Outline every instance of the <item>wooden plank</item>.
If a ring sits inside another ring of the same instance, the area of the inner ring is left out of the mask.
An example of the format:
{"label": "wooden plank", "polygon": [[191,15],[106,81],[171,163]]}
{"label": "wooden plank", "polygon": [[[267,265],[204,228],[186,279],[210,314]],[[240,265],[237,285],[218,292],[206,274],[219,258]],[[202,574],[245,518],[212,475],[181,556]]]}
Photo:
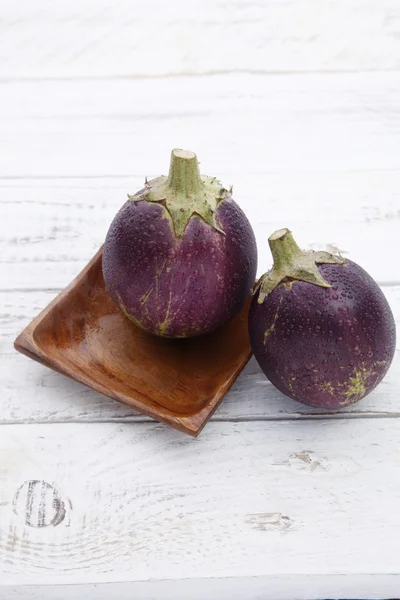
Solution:
{"label": "wooden plank", "polygon": [[378,575],[374,574],[352,575],[339,574],[326,576],[304,575],[295,573],[290,576],[244,577],[166,580],[152,580],[140,582],[111,583],[27,586],[0,586],[0,600],[9,600],[11,596],[18,600],[75,600],[80,597],[89,600],[109,600],[114,597],[120,600],[131,600],[136,597],[142,600],[202,600],[206,598],[217,598],[219,600],[297,600],[323,598],[355,598],[359,597],[384,600],[398,595],[400,575]]}
{"label": "wooden plank", "polygon": [[[338,584],[351,575],[370,581],[372,574],[389,579],[400,570],[399,501],[400,480],[399,459],[400,428],[397,419],[352,420],[263,423],[211,423],[197,441],[154,424],[29,425],[1,426],[0,442],[1,502],[1,582],[6,586],[55,584],[116,582],[243,577],[261,578],[307,574],[322,577],[334,575]],[[304,598],[311,587],[303,584],[294,597]],[[294,588],[282,583],[280,593]],[[333,588],[328,583],[320,592]]]}
{"label": "wooden plank", "polygon": [[2,129],[1,152],[3,176],[58,176],[151,175],[166,171],[171,146],[191,148],[197,151],[205,172],[216,171],[235,183],[239,172],[248,175],[269,171],[289,174],[300,171],[318,171],[400,169],[399,141],[400,133],[400,73],[363,73],[272,77],[240,75],[141,81],[136,80],[98,81],[1,83],[2,110],[0,125]]}
{"label": "wooden plank", "polygon": [[[304,248],[338,250],[363,266],[383,285],[400,281],[400,273],[389,256],[397,254],[398,223],[400,216],[400,169],[395,171],[316,173],[262,173],[251,175],[238,173],[234,178],[221,176],[226,185],[234,181],[234,194],[252,223],[257,238],[259,255],[259,276],[271,266],[267,237],[276,229],[286,226],[292,229],[300,245]],[[127,192],[134,192],[141,187],[144,178],[137,176],[123,179],[25,180],[0,181],[0,208],[2,216],[0,223],[0,289],[61,289],[79,272],[103,242],[109,225],[118,209],[125,201]],[[218,173],[217,162],[213,170]]]}
{"label": "wooden plank", "polygon": [[3,77],[57,77],[168,76],[172,74],[222,72],[230,71],[295,72],[324,70],[398,69],[400,54],[399,44],[400,10],[397,0],[383,0],[378,3],[365,0],[348,0],[344,2],[319,1],[317,5],[311,0],[255,0],[251,2],[237,0],[233,2],[210,0],[188,3],[178,0],[171,0],[167,5],[154,0],[131,2],[124,0],[116,3],[111,0],[72,0],[67,4],[38,0],[33,4],[28,0],[6,3],[2,9],[0,47],[0,72]]}
{"label": "wooden plank", "polygon": [[[0,386],[3,391],[0,397],[0,422],[5,423],[89,421],[143,421],[148,419],[126,407],[60,375],[16,353],[11,345],[16,336],[41,309],[45,307],[54,296],[54,292],[1,292],[0,301],[4,311],[0,318]],[[320,411],[300,404],[285,397],[272,386],[264,376],[253,358],[234,384],[214,416],[214,420],[248,420],[321,418]],[[400,340],[394,361],[388,374],[378,388],[362,401],[337,413],[330,414],[331,418],[370,416],[400,416],[398,399],[400,392]],[[398,328],[400,325],[400,286],[383,288],[394,313]]]}

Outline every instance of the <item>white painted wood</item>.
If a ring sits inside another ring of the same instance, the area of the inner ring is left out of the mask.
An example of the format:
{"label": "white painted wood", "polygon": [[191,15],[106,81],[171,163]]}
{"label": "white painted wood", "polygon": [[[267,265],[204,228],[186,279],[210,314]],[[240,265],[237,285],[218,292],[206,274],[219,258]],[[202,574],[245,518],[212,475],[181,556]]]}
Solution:
{"label": "white painted wood", "polygon": [[[257,423],[211,423],[197,441],[162,426],[150,424],[120,425],[116,424],[34,425],[3,426],[0,438],[0,470],[2,478],[0,507],[1,537],[1,583],[7,586],[135,581],[243,577],[261,578],[307,574],[319,576],[321,598],[332,586],[330,582],[324,588],[322,576],[334,575],[338,584],[348,575],[358,577],[364,591],[371,575],[390,576],[400,571],[400,516],[397,510],[400,486],[399,452],[400,434],[397,419]],[[301,576],[297,597],[304,598],[311,587]],[[387,578],[386,589],[394,596],[394,581]],[[281,580],[280,596],[292,588]],[[59,519],[50,525],[56,509]],[[337,587],[336,597],[346,588]],[[259,592],[245,597],[263,597]]]}
{"label": "white painted wood", "polygon": [[[197,150],[205,172],[216,172],[226,184],[235,183],[235,194],[254,225],[260,251],[259,274],[270,266],[270,259],[265,239],[273,229],[286,225],[293,228],[303,246],[328,244],[346,251],[382,283],[398,281],[400,277],[397,267],[376,252],[371,240],[396,254],[395,242],[400,205],[399,190],[400,156],[398,152],[400,125],[397,107],[400,100],[400,74],[361,74],[290,77],[251,77],[245,76],[192,78],[163,81],[73,82],[23,83],[3,84],[0,149],[3,176],[116,175],[132,173],[133,177],[77,180],[2,180],[2,201],[0,285],[4,287],[59,287],[68,281],[73,267],[67,266],[66,278],[60,282],[65,269],[48,263],[58,260],[65,262],[76,261],[78,271],[98,247],[117,208],[124,201],[126,192],[136,190],[146,174],[150,176],[166,172],[171,145],[191,146]],[[17,263],[45,261],[47,267],[33,265],[26,280],[26,268]],[[217,132],[210,143],[209,132]],[[131,140],[140,140],[140,147]]]}
{"label": "white painted wood", "polygon": [[[38,312],[45,307],[54,296],[54,292],[37,292],[0,292],[0,304],[5,312],[0,317],[0,387],[2,391],[0,398],[0,423],[18,423],[87,421],[91,422],[115,420],[144,421],[149,420],[119,403],[97,393],[16,353],[12,345],[14,339]],[[264,376],[253,358],[239,377],[214,415],[215,420],[282,419],[320,418],[322,412],[300,404],[282,395]],[[396,354],[390,370],[381,384],[364,400],[337,413],[329,414],[330,418],[366,416],[400,416],[400,408],[398,400],[400,393],[400,339]],[[397,325],[400,329],[400,286],[383,288],[394,313]]]}
{"label": "white painted wood", "polygon": [[215,170],[235,182],[239,173],[246,175],[277,171],[286,175],[300,171],[391,170],[400,168],[399,140],[400,136],[400,73],[319,74],[299,76],[223,75],[218,76],[139,80],[1,83],[1,172],[3,176],[57,176],[154,175],[167,170],[166,160],[172,147],[195,148],[205,171]]}
{"label": "white painted wood", "polygon": [[[398,253],[398,231],[400,215],[400,171],[383,171],[319,173],[267,173],[249,175],[238,170],[236,177],[221,177],[227,186],[233,181],[235,197],[245,211],[253,226],[258,242],[259,264],[258,275],[271,267],[271,258],[267,238],[274,230],[286,226],[292,229],[299,243],[305,248],[337,250],[362,265],[382,284],[400,282],[400,266],[389,257]],[[0,180],[0,209],[2,216],[0,223],[0,289],[61,289],[80,271],[102,243],[110,223],[119,208],[125,201],[127,192],[132,193],[141,187],[144,178],[136,176],[131,178],[101,179]],[[168,163],[168,152],[164,158]]]}
{"label": "white painted wood", "polygon": [[290,226],[302,247],[339,250],[364,266],[383,286],[398,322],[400,318],[399,220],[400,212],[400,6],[397,0],[368,1],[256,0],[184,2],[85,0],[56,3],[47,0],[0,2],[0,598],[87,599],[132,598],[174,600],[290,600],[309,598],[385,598],[398,596],[400,587],[399,436],[400,350],[386,379],[372,395],[341,414],[323,416],[278,394],[251,361],[198,440],[189,439],[16,354],[11,345],[16,335],[84,265],[98,247],[116,210],[144,179],[166,171],[172,146],[192,147],[199,155],[202,171],[218,175],[226,185],[233,183],[235,195],[254,225],[260,253],[259,274],[271,265],[266,238],[275,228]]}
{"label": "white painted wood", "polygon": [[333,598],[338,596],[338,590],[343,598],[364,598],[385,600],[398,594],[400,583],[400,575],[350,575],[340,574],[324,576],[294,574],[290,576],[244,577],[165,580],[151,580],[143,582],[87,584],[27,586],[0,586],[0,600],[9,600],[16,597],[22,600],[74,600],[78,599],[103,600],[132,600],[132,598],[143,600],[201,600],[207,598],[222,600],[302,600],[312,598]]}
{"label": "white painted wood", "polygon": [[318,1],[308,0],[207,0],[186,2],[175,0],[165,3],[158,0],[114,1],[110,0],[71,0],[67,3],[44,0],[12,2],[3,1],[1,6],[0,73],[3,77],[39,77],[168,76],[172,74],[241,71],[279,72],[286,71],[384,69],[398,69],[400,58],[400,7],[396,0],[367,1],[363,0]]}

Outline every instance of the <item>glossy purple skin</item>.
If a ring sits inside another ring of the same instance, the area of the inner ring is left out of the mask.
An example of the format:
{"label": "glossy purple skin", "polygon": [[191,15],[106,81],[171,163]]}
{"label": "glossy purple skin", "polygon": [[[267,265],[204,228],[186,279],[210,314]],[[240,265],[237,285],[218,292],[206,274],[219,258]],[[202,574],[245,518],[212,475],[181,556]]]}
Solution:
{"label": "glossy purple skin", "polygon": [[323,278],[331,284],[332,288],[325,288],[300,281],[280,285],[272,291],[262,304],[258,303],[258,292],[254,295],[249,314],[249,335],[254,355],[268,379],[284,394],[304,404],[323,409],[336,409],[355,403],[374,389],[386,374],[394,355],[396,338],[394,319],[386,298],[374,280],[360,266],[347,259],[344,265],[330,264],[318,265]]}
{"label": "glossy purple skin", "polygon": [[134,322],[153,334],[169,337],[190,337],[208,332],[229,321],[240,311],[251,292],[255,279],[257,264],[257,252],[255,238],[249,221],[236,203],[230,198],[223,201],[218,207],[216,215],[217,224],[224,231],[225,236],[195,215],[191,218],[181,239],[175,238],[166,210],[162,205],[145,201],[129,200],[119,211],[111,225],[106,238],[103,255],[103,273],[107,289],[116,303]]}

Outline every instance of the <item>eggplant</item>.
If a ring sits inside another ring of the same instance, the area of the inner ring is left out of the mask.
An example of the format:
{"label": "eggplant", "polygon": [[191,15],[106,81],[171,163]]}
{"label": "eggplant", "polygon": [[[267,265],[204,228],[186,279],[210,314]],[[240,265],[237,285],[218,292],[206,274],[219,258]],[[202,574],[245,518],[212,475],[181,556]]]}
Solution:
{"label": "eggplant", "polygon": [[272,269],[258,281],[249,311],[249,336],[255,358],[270,382],[285,395],[304,404],[321,409],[336,409],[353,404],[366,396],[380,383],[387,372],[394,356],[396,340],[395,321],[387,300],[376,282],[363,268],[350,260],[324,252],[302,252],[288,229],[281,229],[270,235],[269,242],[274,262]]}
{"label": "eggplant", "polygon": [[106,237],[103,253],[103,272],[106,288],[121,311],[136,325],[155,335],[173,338],[184,338],[204,334],[221,326],[233,318],[243,307],[253,288],[257,266],[257,251],[255,237],[251,226],[244,213],[232,198],[231,191],[226,190],[216,178],[200,176],[197,158],[193,152],[176,149],[172,151],[169,174],[145,183],[145,187],[129,198],[114,218]]}

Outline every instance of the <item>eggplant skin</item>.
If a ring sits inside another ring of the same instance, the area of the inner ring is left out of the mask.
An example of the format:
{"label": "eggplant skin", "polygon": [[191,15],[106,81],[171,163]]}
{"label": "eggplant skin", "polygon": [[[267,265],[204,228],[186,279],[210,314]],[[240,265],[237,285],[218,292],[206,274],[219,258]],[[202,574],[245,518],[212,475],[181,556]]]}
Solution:
{"label": "eggplant skin", "polygon": [[143,201],[128,200],[115,217],[107,234],[103,252],[103,273],[107,290],[115,302],[130,320],[150,333],[166,337],[191,337],[209,332],[229,321],[240,311],[253,288],[257,266],[257,251],[255,237],[250,224],[240,207],[229,197],[219,204],[216,211],[216,222],[222,233],[195,215],[191,217],[181,239],[174,235],[171,220],[165,207],[158,203]]}
{"label": "eggplant skin", "polygon": [[281,283],[270,293],[262,304],[258,303],[258,290],[253,298],[249,313],[249,332],[251,344],[255,357],[266,376],[282,393],[304,404],[321,409],[337,409],[355,403],[372,391],[383,379],[393,359],[396,341],[395,322],[387,300],[378,285],[367,272],[354,262],[347,259],[343,265],[323,264],[318,266],[323,278],[333,287],[325,288],[302,281],[292,281]]}

